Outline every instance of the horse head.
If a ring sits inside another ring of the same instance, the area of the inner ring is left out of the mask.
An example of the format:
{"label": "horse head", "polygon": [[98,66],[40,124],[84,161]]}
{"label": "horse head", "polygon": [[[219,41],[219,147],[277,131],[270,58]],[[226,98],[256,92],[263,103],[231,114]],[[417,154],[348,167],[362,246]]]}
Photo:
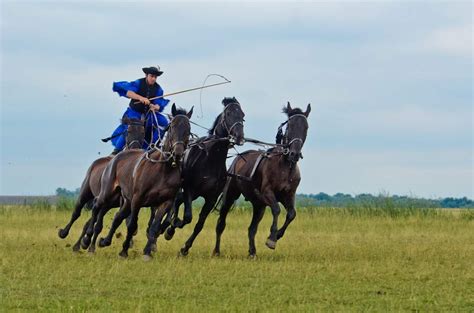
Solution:
{"label": "horse head", "polygon": [[145,120],[143,116],[141,119],[131,119],[127,117],[122,118],[122,123],[128,126],[127,130],[126,141],[126,147],[130,149],[140,149],[142,148],[145,136]]}
{"label": "horse head", "polygon": [[190,133],[191,133],[190,119],[193,113],[193,106],[189,112],[184,109],[180,108],[176,108],[176,104],[172,104],[172,118],[168,127],[168,131],[166,139],[164,143],[164,147],[165,151],[169,151],[172,155],[175,162],[180,162],[184,154],[184,152],[189,142]]}
{"label": "horse head", "polygon": [[230,98],[225,98],[221,101],[224,106],[223,112],[217,117],[212,128],[211,127],[210,133],[218,136],[219,137],[228,137],[231,144],[243,145],[244,141],[244,129],[243,124],[245,115],[242,109],[240,104],[235,97]]}
{"label": "horse head", "polygon": [[307,119],[311,111],[311,106],[309,103],[305,112],[304,112],[299,108],[292,108],[289,101],[287,106],[283,108],[283,113],[287,114],[288,119],[286,123],[287,127],[285,133],[282,138],[282,143],[288,151],[288,160],[292,163],[297,163],[302,156],[301,151],[306,139],[308,128],[309,128]]}

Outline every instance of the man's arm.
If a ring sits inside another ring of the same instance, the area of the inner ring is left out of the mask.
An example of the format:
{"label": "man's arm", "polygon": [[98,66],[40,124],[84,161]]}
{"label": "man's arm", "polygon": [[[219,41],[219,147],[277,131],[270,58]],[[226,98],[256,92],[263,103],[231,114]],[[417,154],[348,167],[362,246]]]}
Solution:
{"label": "man's arm", "polygon": [[146,105],[150,105],[150,100],[143,96],[139,95],[133,91],[129,90],[126,93],[126,97],[135,100],[137,100]]}
{"label": "man's arm", "polygon": [[[167,105],[170,100],[162,98],[159,98],[154,100],[152,101],[161,113]],[[156,93],[156,97],[159,97],[163,96],[164,93],[163,89],[159,86]]]}

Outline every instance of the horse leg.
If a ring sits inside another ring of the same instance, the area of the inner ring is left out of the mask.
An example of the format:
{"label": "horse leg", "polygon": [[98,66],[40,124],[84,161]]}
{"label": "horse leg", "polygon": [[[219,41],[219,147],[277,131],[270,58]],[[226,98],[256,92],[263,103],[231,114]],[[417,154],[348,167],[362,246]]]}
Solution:
{"label": "horse leg", "polygon": [[72,249],[74,252],[78,252],[79,251],[81,247],[81,243],[82,239],[85,234],[90,222],[90,218],[85,224],[83,227],[83,228],[82,232],[77,241],[73,246]]}
{"label": "horse leg", "polygon": [[193,232],[189,238],[185,243],[185,245],[181,248],[180,253],[182,256],[186,256],[193,243],[195,239],[202,229],[204,225],[206,219],[209,214],[214,206],[214,205],[216,201],[216,196],[211,198],[206,199],[205,203],[200,213],[198,221],[195,226]]}
{"label": "horse leg", "polygon": [[270,234],[266,242],[267,247],[271,249],[275,249],[277,241],[278,223],[278,217],[280,213],[280,207],[273,192],[269,191],[271,192],[266,193],[265,198],[269,201],[266,203],[270,203],[271,211],[273,216],[273,220],[272,224],[270,228]]}
{"label": "horse leg", "polygon": [[[173,214],[173,210],[169,210],[166,214],[166,216],[164,220],[163,221],[162,226],[160,229],[160,235],[164,233],[165,233],[165,237],[166,235],[165,231],[169,228],[172,222]],[[174,205],[174,203],[172,207],[173,209]]]}
{"label": "horse leg", "polygon": [[180,226],[177,227],[182,228],[186,225],[192,222],[192,197],[191,193],[185,190],[184,191],[184,196],[183,200],[184,206],[183,220]]}
{"label": "horse leg", "polygon": [[132,200],[131,211],[131,217],[129,222],[127,226],[127,235],[122,247],[123,247],[121,253],[120,251],[119,255],[124,258],[128,257],[128,250],[130,247],[130,243],[132,239],[134,233],[137,231],[138,227],[138,215],[141,207],[137,204],[137,202]]}
{"label": "horse leg", "polygon": [[264,215],[265,210],[265,206],[264,204],[260,204],[252,203],[253,205],[253,213],[252,220],[250,224],[248,229],[249,247],[249,256],[250,258],[254,258],[256,257],[255,236],[257,232],[258,226],[260,222]]}
{"label": "horse leg", "polygon": [[146,233],[148,233],[152,224],[153,224],[153,221],[156,213],[157,207],[150,207],[150,217],[148,222],[147,227]]}
{"label": "horse leg", "polygon": [[[176,200],[174,206],[174,217],[171,226],[166,230],[165,237],[166,240],[170,240],[173,238],[176,228],[182,228],[188,224],[192,221],[192,198],[190,193],[185,190]],[[185,209],[183,215],[183,220],[181,221],[178,217],[179,207],[183,202]]]}
{"label": "horse leg", "polygon": [[278,240],[283,237],[284,234],[289,224],[294,220],[296,216],[295,203],[295,196],[294,194],[284,200],[283,205],[284,205],[287,212],[285,221],[282,227],[278,230],[277,235],[277,240]]}
{"label": "horse leg", "polygon": [[86,232],[82,239],[81,243],[81,247],[84,249],[88,248],[91,242],[91,238],[93,234],[94,230],[94,226],[97,220],[97,217],[99,213],[104,205],[104,201],[100,198],[98,196],[94,202],[94,204],[92,210],[92,215],[90,219],[91,222],[89,224],[86,230]]}
{"label": "horse leg", "polygon": [[173,217],[172,222],[171,224],[173,228],[180,227],[177,225],[181,225],[183,222],[179,217],[179,209],[181,205],[184,201],[184,191],[182,191],[177,194],[173,207]]}
{"label": "horse leg", "polygon": [[131,211],[130,206],[130,201],[124,199],[122,206],[119,211],[115,214],[112,224],[107,236],[105,238],[101,238],[99,241],[99,247],[103,247],[110,246],[112,242],[113,236],[116,230],[120,225],[123,221],[125,219],[129,216]]}
{"label": "horse leg", "polygon": [[[149,219],[147,228],[146,233],[148,234],[149,231],[153,223],[154,218],[157,210],[159,208],[155,207],[151,207],[150,210],[150,217]],[[157,250],[156,241],[155,239],[155,243],[152,245],[151,250],[154,252],[158,251]],[[162,230],[160,234],[163,232]]]}
{"label": "horse leg", "polygon": [[165,214],[170,211],[173,204],[174,200],[169,200],[162,204],[156,212],[154,218],[153,222],[147,234],[148,240],[143,252],[145,261],[151,259],[151,254],[154,245],[156,248],[156,240],[160,232],[160,228],[162,227],[162,220]]}
{"label": "horse leg", "polygon": [[104,208],[99,212],[98,216],[97,221],[94,227],[94,231],[91,243],[88,250],[89,253],[94,253],[96,249],[96,241],[98,236],[102,230],[103,228],[103,223],[104,215],[112,208]]}
{"label": "horse leg", "polygon": [[216,226],[216,240],[215,247],[213,251],[213,256],[220,256],[220,248],[221,236],[225,229],[226,225],[226,218],[229,211],[235,201],[240,196],[240,192],[236,191],[233,187],[231,190],[226,192],[223,196],[224,200],[220,208],[219,213],[219,217]]}
{"label": "horse leg", "polygon": [[70,219],[69,223],[63,228],[59,229],[58,234],[59,237],[63,239],[67,237],[69,233],[70,229],[75,221],[80,217],[82,209],[87,202],[94,198],[93,194],[92,193],[88,187],[86,189],[82,190],[76,202],[75,207]]}

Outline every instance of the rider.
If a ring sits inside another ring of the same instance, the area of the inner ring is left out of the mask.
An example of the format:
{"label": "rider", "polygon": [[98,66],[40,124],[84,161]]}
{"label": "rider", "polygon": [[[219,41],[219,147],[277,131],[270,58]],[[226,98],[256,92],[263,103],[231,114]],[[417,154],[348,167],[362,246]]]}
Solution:
{"label": "rider", "polygon": [[[159,97],[163,95],[163,90],[160,85],[156,83],[157,77],[163,74],[159,67],[150,66],[142,69],[146,76],[131,82],[123,81],[113,83],[113,91],[124,97],[131,99],[129,106],[123,115],[124,119],[126,116],[130,119],[140,119],[144,116],[146,117],[145,132],[146,136],[143,148],[146,149],[151,144],[162,138],[169,122],[165,116],[161,114],[170,100],[162,98],[151,100],[149,98]],[[125,148],[127,125],[121,124],[116,128],[111,137],[112,143],[114,147],[112,154],[116,154]]]}

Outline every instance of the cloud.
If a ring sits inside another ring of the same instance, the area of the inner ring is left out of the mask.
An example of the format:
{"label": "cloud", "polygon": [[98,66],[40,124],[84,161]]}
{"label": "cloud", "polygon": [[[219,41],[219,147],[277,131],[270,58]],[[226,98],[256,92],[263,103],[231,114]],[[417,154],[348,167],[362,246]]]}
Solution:
{"label": "cloud", "polygon": [[[232,80],[231,84],[204,90],[202,97],[204,119],[193,118],[200,124],[208,127],[222,108],[220,102],[224,96],[237,96],[246,113],[246,136],[273,142],[277,126],[286,119],[280,109],[289,99],[293,106],[305,107],[311,101],[310,132],[304,151],[305,159],[301,164],[305,170],[300,191],[304,192],[331,191],[377,192],[379,187],[392,192],[404,192],[404,183],[416,180],[409,191],[423,195],[444,190],[452,194],[466,191],[470,184],[466,176],[472,166],[464,161],[457,167],[458,159],[447,151],[454,151],[472,159],[472,62],[470,46],[472,31],[471,3],[351,3],[305,2],[276,4],[232,1],[228,3],[162,3],[92,2],[54,3],[14,2],[2,3],[1,92],[2,167],[11,161],[16,164],[15,170],[2,170],[2,179],[10,182],[0,188],[0,192],[22,192],[22,176],[48,173],[48,182],[40,186],[52,191],[58,186],[78,187],[89,162],[99,153],[109,153],[111,146],[100,143],[99,138],[108,135],[115,128],[129,101],[111,92],[112,81],[138,79],[143,65],[159,64],[166,72],[160,79],[166,92],[199,86],[207,73],[220,73]],[[200,113],[198,93],[189,93],[170,98],[183,107],[197,106],[195,113]],[[442,155],[445,163],[428,162],[420,169],[422,160],[438,160]],[[75,165],[67,178],[63,176],[71,162]],[[40,190],[39,181],[34,180],[29,188]],[[452,173],[458,173],[462,179],[453,184]],[[332,175],[330,170],[343,166],[344,171]],[[311,177],[321,177],[321,184],[315,184]],[[38,167],[28,167],[33,159]],[[394,177],[388,183],[384,175]],[[356,188],[352,188],[357,181],[363,182]],[[207,83],[218,82],[213,77]]]}
{"label": "cloud", "polygon": [[446,27],[434,30],[428,37],[425,43],[427,47],[448,55],[459,56],[470,58],[472,63],[473,51],[473,37],[472,21],[471,23],[459,26],[454,26]]}

